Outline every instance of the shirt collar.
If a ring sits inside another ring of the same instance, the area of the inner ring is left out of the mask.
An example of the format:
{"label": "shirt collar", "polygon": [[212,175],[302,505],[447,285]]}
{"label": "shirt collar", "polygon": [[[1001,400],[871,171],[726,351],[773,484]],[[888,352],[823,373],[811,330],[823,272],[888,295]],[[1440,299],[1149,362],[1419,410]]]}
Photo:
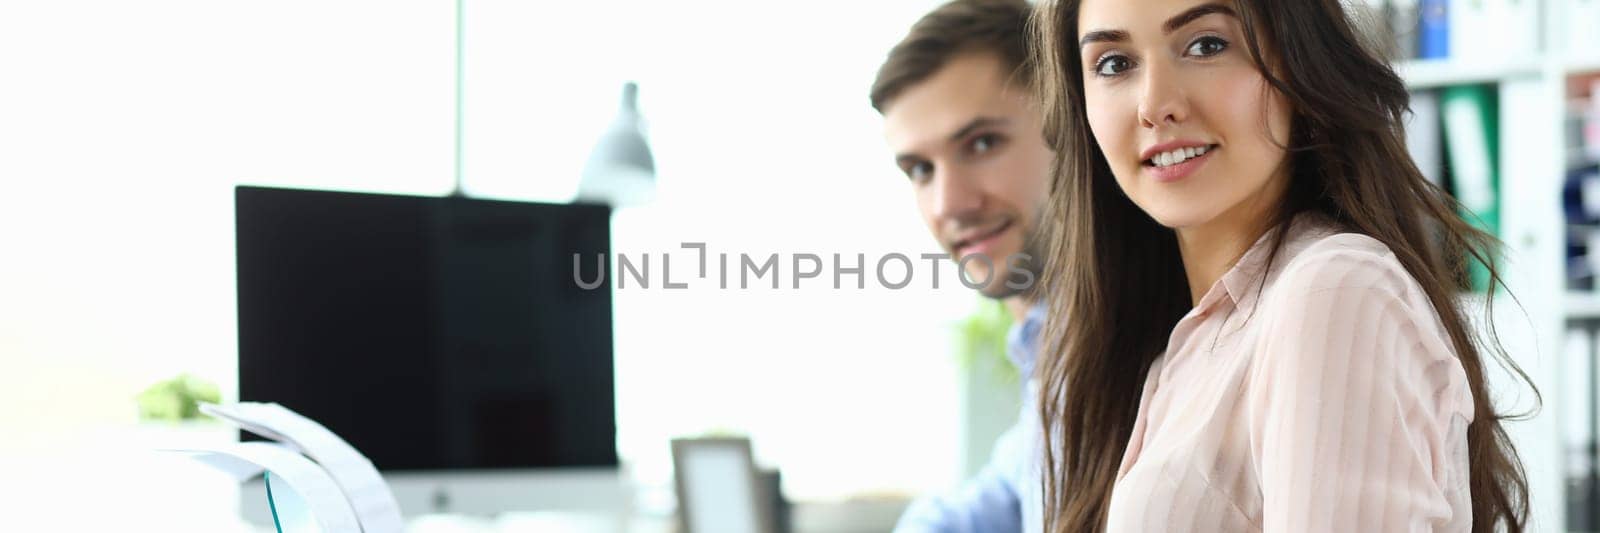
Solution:
{"label": "shirt collar", "polygon": [[1026,313],[1022,321],[1014,324],[1008,333],[1007,342],[1007,353],[1008,357],[1016,367],[1024,380],[1030,378],[1037,358],[1037,352],[1039,348],[1039,338],[1047,316],[1047,306],[1041,302],[1031,306]]}
{"label": "shirt collar", "polygon": [[1218,281],[1202,300],[1197,309],[1208,309],[1217,304],[1222,297],[1226,297],[1238,310],[1248,312],[1254,307],[1262,285],[1302,249],[1317,238],[1334,232],[1334,225],[1326,216],[1316,212],[1305,212],[1295,216],[1288,227],[1282,247],[1269,269],[1268,261],[1278,232],[1277,228],[1265,232]]}

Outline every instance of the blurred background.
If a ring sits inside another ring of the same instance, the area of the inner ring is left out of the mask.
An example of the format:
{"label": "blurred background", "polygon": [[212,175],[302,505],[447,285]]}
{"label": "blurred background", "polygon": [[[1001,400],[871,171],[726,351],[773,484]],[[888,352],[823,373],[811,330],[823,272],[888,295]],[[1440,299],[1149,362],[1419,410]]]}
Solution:
{"label": "blurred background", "polygon": [[[632,83],[655,171],[648,198],[610,213],[610,250],[693,267],[697,253],[679,244],[703,241],[710,254],[822,255],[825,274],[793,288],[732,290],[697,282],[683,290],[613,289],[615,443],[631,531],[666,527],[675,508],[671,439],[717,434],[747,437],[757,464],[781,472],[781,492],[800,531],[888,530],[910,496],[949,488],[975,471],[1015,412],[1016,379],[992,364],[1007,321],[944,268],[939,289],[922,280],[898,291],[873,283],[871,261],[888,254],[937,253],[883,140],[866,92],[885,53],[935,1],[640,1],[576,2],[180,1],[67,1],[0,4],[0,462],[0,509],[55,531],[133,523],[184,531],[254,530],[237,516],[251,505],[233,481],[132,452],[191,439],[234,439],[236,431],[212,421],[169,414],[140,400],[170,396],[237,401],[240,385],[234,195],[238,185],[439,197],[458,191],[473,198],[563,204],[579,200],[587,161],[618,116],[625,85]],[[1600,0],[1362,0],[1348,3],[1396,62],[1414,93],[1410,147],[1422,170],[1448,188],[1507,244],[1504,260],[1512,296],[1496,298],[1494,323],[1508,352],[1541,389],[1544,410],[1511,428],[1529,468],[1539,532],[1600,528],[1595,451],[1600,254],[1600,48]],[[569,516],[534,513],[499,519],[501,529],[610,531]],[[832,253],[868,258],[866,289],[832,287]],[[1502,374],[1496,390],[1512,410],[1533,408],[1533,396]],[[417,530],[460,526],[427,509],[415,514]]]}
{"label": "blurred background", "polygon": [[[479,198],[562,203],[576,199],[586,159],[616,115],[624,82],[634,81],[657,173],[654,198],[613,215],[612,250],[633,256],[671,254],[689,272],[696,255],[680,242],[705,242],[710,253],[790,254],[914,254],[939,251],[917,215],[908,183],[894,166],[866,92],[887,49],[935,2],[532,2],[464,1],[459,37],[454,2],[12,2],[0,9],[0,152],[0,244],[0,455],[36,464],[30,457],[70,457],[77,466],[92,455],[64,453],[62,447],[97,451],[160,431],[161,424],[140,422],[135,398],[153,385],[184,373],[215,384],[224,402],[238,399],[233,189],[245,185],[439,196],[456,186],[457,46],[460,50],[460,169],[464,193]],[[735,291],[702,282],[684,290],[619,290],[614,292],[617,455],[644,487],[670,490],[670,438],[713,432],[749,434],[761,462],[783,469],[785,494],[796,500],[836,501],[920,492],[952,484],[963,474],[956,326],[981,303],[976,293],[954,283],[950,268],[942,286],[834,291],[826,275],[792,289]]]}

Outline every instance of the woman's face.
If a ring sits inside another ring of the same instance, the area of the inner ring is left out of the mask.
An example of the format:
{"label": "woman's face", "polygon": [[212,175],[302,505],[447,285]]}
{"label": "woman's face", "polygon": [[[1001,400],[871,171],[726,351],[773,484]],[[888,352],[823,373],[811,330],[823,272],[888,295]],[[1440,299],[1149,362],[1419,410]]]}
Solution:
{"label": "woman's face", "polygon": [[1199,0],[1086,0],[1080,5],[1078,30],[1087,116],[1093,135],[1125,195],[1162,225],[1175,228],[1192,228],[1217,222],[1256,223],[1274,209],[1287,182],[1286,157],[1291,118],[1286,100],[1266,83],[1250,56],[1241,24],[1230,3]]}

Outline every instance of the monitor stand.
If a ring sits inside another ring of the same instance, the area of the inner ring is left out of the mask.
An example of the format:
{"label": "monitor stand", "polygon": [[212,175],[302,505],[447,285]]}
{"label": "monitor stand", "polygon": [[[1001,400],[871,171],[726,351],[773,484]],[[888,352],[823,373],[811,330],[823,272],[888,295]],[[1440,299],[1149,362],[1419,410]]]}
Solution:
{"label": "monitor stand", "polygon": [[[633,515],[633,493],[630,485],[616,467],[590,468],[518,469],[484,471],[386,472],[382,474],[390,486],[404,516],[409,521],[425,515],[446,514],[490,518],[506,513],[532,511],[562,511],[612,517],[627,517]],[[252,524],[271,527],[272,521],[264,483],[259,478],[241,485],[241,516]]]}

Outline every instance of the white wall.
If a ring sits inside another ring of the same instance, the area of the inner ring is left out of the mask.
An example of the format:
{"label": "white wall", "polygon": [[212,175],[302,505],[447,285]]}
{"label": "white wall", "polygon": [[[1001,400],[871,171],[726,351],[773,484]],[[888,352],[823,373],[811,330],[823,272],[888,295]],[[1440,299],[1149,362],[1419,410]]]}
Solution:
{"label": "white wall", "polygon": [[[424,194],[448,192],[454,165],[454,4],[450,2],[160,0],[13,2],[0,6],[0,340],[0,450],[40,450],[133,422],[132,396],[152,382],[186,370],[218,381],[231,393],[236,381],[231,188],[249,184]],[[571,198],[586,150],[610,117],[622,79],[638,80],[662,183],[654,205],[617,213],[615,243],[618,252],[660,254],[687,240],[708,242],[712,252],[918,254],[935,248],[916,218],[909,189],[893,168],[865,93],[883,53],[932,2],[501,2],[467,2],[464,157],[467,190],[481,196],[562,201]],[[713,287],[617,292],[618,407],[621,451],[649,483],[664,481],[668,438],[718,428],[750,432],[762,459],[782,467],[794,496],[823,499],[876,490],[923,489],[952,482],[957,464],[956,381],[944,325],[970,309],[973,298],[945,269],[941,291],[920,282],[904,290],[831,291],[825,278],[801,290],[721,291]]]}

